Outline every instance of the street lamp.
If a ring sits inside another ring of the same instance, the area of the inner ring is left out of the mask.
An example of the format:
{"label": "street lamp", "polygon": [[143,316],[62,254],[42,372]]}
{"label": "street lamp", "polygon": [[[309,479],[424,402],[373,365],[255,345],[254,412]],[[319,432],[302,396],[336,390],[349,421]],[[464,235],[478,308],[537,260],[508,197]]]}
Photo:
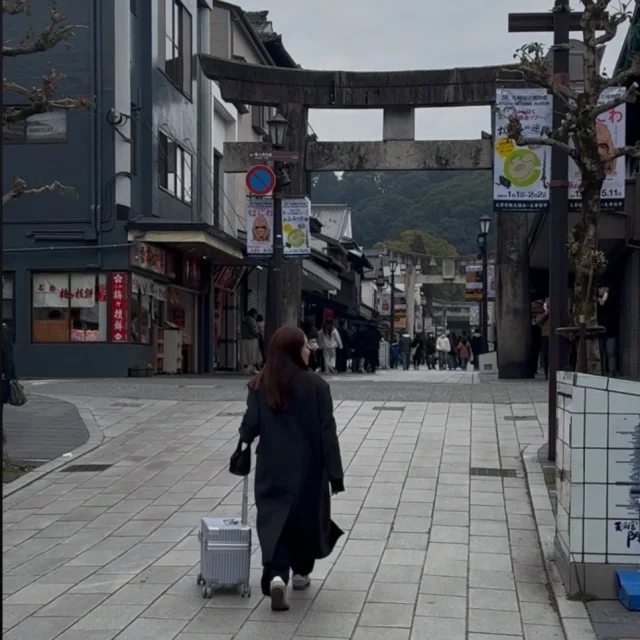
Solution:
{"label": "street lamp", "polygon": [[[274,247],[268,277],[268,307],[266,323],[266,338],[267,344],[273,334],[283,323],[283,274],[284,250],[282,220],[282,209],[281,188],[287,184],[283,171],[282,163],[275,161],[274,166],[274,172],[276,176],[276,183],[273,191],[274,215]],[[269,135],[273,149],[283,148],[289,128],[289,121],[277,112],[267,123]]]}
{"label": "street lamp", "polygon": [[288,120],[278,112],[271,118],[267,121],[268,131],[272,146],[276,148],[282,148],[288,132],[289,126]]}
{"label": "street lamp", "polygon": [[389,267],[391,275],[391,283],[390,306],[390,344],[393,344],[395,337],[395,273],[398,267],[398,263],[396,259],[392,258],[389,262]]}
{"label": "street lamp", "polygon": [[491,219],[488,215],[484,215],[479,219],[480,228],[480,232],[477,237],[477,241],[480,251],[482,259],[482,291],[481,314],[482,336],[482,349],[483,353],[488,353],[488,278],[487,239],[491,223]]}

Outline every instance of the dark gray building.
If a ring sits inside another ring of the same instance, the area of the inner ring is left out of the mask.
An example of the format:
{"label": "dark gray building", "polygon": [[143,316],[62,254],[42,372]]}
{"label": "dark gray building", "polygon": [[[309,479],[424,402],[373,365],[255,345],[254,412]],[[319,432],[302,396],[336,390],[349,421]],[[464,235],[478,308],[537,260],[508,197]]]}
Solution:
{"label": "dark gray building", "polygon": [[[215,226],[213,171],[202,149],[211,146],[212,115],[210,82],[201,76],[196,54],[210,52],[212,0],[58,0],[57,7],[76,28],[68,49],[62,44],[46,52],[5,60],[5,76],[27,86],[38,86],[43,72],[51,66],[68,76],[58,89],[60,95],[92,97],[95,107],[90,111],[54,111],[30,118],[22,127],[3,131],[4,160],[3,193],[9,189],[16,174],[33,187],[56,181],[75,187],[77,198],[48,194],[13,200],[4,209],[3,315],[13,330],[18,374],[24,377],[126,376],[131,369],[164,372],[207,372],[211,366],[211,293],[216,270],[211,265],[225,266],[226,287],[245,275],[242,242]],[[4,38],[21,38],[30,27],[37,31],[48,24],[49,2],[33,2],[31,16],[5,17]]]}

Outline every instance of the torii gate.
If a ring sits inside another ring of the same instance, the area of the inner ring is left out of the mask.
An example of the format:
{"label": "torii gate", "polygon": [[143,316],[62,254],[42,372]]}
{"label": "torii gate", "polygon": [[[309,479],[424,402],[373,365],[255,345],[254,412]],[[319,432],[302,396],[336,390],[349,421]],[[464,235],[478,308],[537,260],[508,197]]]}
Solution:
{"label": "torii gate", "polygon": [[[231,103],[276,106],[290,122],[291,131],[284,150],[297,155],[299,162],[290,167],[291,184],[285,191],[297,195],[307,193],[307,172],[336,171],[491,170],[493,161],[493,139],[437,141],[415,141],[415,109],[421,107],[494,106],[497,86],[526,86],[519,75],[508,73],[517,69],[514,65],[390,72],[354,72],[295,69],[256,65],[200,54],[200,62],[205,76],[219,83],[223,100]],[[496,313],[500,334],[501,360],[512,365],[512,372],[501,370],[502,377],[518,377],[528,359],[529,303],[501,305],[499,300],[528,301],[528,268],[526,219],[508,212],[498,215],[496,268],[498,281]],[[321,142],[307,136],[308,108],[329,109],[383,109],[383,140],[374,142]],[[244,173],[252,166],[271,157],[271,144],[258,142],[224,143],[223,170],[229,173]],[[288,323],[298,324],[301,293],[301,269],[298,263],[287,262],[284,271],[284,317]],[[409,287],[415,282],[415,270],[408,268],[406,278]]]}

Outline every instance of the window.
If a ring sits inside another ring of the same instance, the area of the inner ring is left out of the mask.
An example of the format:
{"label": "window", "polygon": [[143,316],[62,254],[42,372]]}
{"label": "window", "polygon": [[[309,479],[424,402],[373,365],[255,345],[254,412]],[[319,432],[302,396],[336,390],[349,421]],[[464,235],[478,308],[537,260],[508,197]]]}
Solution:
{"label": "window", "polygon": [[162,132],[159,135],[159,185],[168,192],[187,204],[192,205],[193,155]]}
{"label": "window", "polygon": [[215,228],[220,228],[221,201],[222,201],[222,156],[214,151],[213,183],[213,218],[214,216],[213,224]]}
{"label": "window", "polygon": [[7,325],[13,338],[15,338],[14,333],[14,279],[13,275],[7,274],[3,274],[2,279],[2,321]]}
{"label": "window", "polygon": [[191,97],[191,69],[192,41],[191,37],[192,29],[192,19],[190,14],[181,3],[176,0],[164,0],[165,39],[164,44],[164,71],[169,78],[186,96]]}
{"label": "window", "polygon": [[85,273],[39,273],[32,276],[32,341],[36,343],[87,342],[102,342],[107,340],[107,274]]}
{"label": "window", "polygon": [[[67,142],[67,110],[58,109],[34,115],[23,120],[3,126],[3,144],[30,144]],[[5,113],[21,109],[24,105],[4,106]]]}
{"label": "window", "polygon": [[268,133],[268,127],[267,122],[270,118],[271,112],[271,108],[265,106],[251,105],[252,121],[252,125],[255,132],[261,135]]}

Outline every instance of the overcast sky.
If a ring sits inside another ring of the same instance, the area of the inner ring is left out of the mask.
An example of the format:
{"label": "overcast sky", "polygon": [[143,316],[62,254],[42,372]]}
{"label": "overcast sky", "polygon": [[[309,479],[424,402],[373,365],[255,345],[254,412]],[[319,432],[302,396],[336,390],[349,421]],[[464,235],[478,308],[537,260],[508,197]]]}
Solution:
{"label": "overcast sky", "polygon": [[[317,2],[310,0],[238,0],[244,10],[268,9],[275,31],[282,34],[284,43],[292,57],[302,66],[309,69],[362,71],[381,70],[434,69],[468,66],[499,65],[513,62],[513,52],[521,45],[533,41],[550,42],[551,34],[508,34],[507,29],[508,12],[549,11],[554,0],[324,0]],[[422,109],[416,113],[416,139],[471,139],[479,137],[481,130],[490,131],[490,107]],[[310,116],[311,125],[322,140],[380,140],[382,133],[382,111],[313,110]],[[627,29],[626,24],[616,39],[608,47],[604,62],[606,69],[611,70],[615,64]],[[573,9],[582,5],[578,0],[572,0]]]}

